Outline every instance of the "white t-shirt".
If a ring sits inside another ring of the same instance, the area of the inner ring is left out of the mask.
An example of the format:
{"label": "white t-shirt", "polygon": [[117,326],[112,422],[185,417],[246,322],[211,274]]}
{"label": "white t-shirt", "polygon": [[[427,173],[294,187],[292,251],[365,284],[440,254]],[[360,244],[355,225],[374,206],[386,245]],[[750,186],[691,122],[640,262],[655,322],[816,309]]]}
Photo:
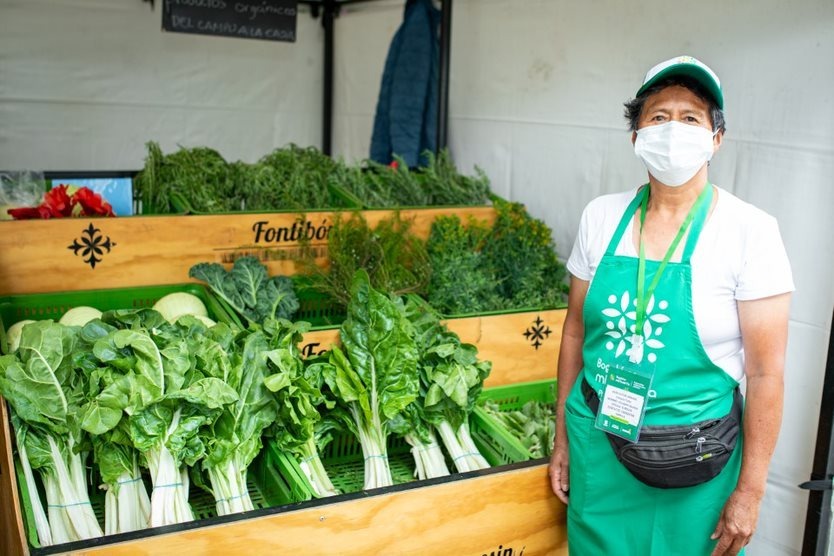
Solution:
{"label": "white t-shirt", "polygon": [[[790,266],[775,218],[716,186],[717,202],[702,231],[691,258],[693,307],[696,326],[705,349],[711,360],[737,381],[741,381],[744,375],[743,351],[737,309],[737,301],[753,300],[793,291],[794,285]],[[590,202],[583,212],[577,237],[567,264],[570,273],[580,279],[591,281],[610,241],[627,207],[637,193],[637,188],[628,192],[601,196]],[[616,249],[615,255],[638,257],[633,241],[633,217]],[[680,260],[679,252],[673,260]]]}

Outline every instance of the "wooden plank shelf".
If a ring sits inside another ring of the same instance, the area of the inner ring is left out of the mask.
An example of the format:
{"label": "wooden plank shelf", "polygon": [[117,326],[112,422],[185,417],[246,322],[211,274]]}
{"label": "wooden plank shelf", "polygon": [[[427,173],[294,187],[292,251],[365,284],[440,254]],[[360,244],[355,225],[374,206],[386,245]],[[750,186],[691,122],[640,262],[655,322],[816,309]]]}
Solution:
{"label": "wooden plank shelf", "polygon": [[[491,374],[484,383],[486,387],[555,378],[562,329],[566,313],[565,309],[548,310],[456,318],[444,320],[450,330],[458,334],[462,341],[477,346],[480,359],[491,361],[493,365]],[[329,346],[339,341],[339,328],[309,331],[304,337],[302,349],[305,354],[319,354]]]}
{"label": "wooden plank shelf", "polygon": [[[272,275],[295,273],[295,261],[299,256],[299,239],[303,233],[311,238],[311,246],[323,257],[326,252],[327,235],[338,212],[311,211],[306,213],[248,213],[221,215],[143,216],[92,219],[78,218],[0,222],[0,295],[184,283],[188,281],[188,269],[198,262],[215,262],[230,264],[241,255],[254,255],[263,260]],[[413,219],[413,232],[420,237],[427,238],[434,218],[441,215],[455,215],[490,222],[495,218],[494,208],[487,206],[401,210],[403,219]],[[371,226],[394,213],[390,210],[361,211]]]}
{"label": "wooden plank shelf", "polygon": [[[116,542],[69,551],[74,555],[125,555],[222,553],[226,556],[273,553],[369,555],[378,554],[451,554],[469,556],[567,555],[565,508],[550,491],[546,465],[539,460],[470,474],[340,497],[333,501],[317,500],[285,507],[261,510],[243,519],[232,516],[136,536],[119,536]],[[199,262],[231,263],[238,255],[255,254],[265,261],[271,274],[293,274],[300,230],[326,230],[337,213],[311,212],[197,216],[149,216],[107,219],[75,219],[0,223],[0,295],[185,283],[189,267]],[[555,377],[564,309],[447,319],[448,326],[466,342],[478,345],[480,357],[493,362],[493,370],[485,385],[489,387]],[[12,439],[6,403],[0,397],[0,554],[13,556],[29,554],[13,463]],[[414,219],[413,230],[421,237],[427,237],[434,217],[453,214],[491,222],[496,217],[492,207],[403,210],[402,217]],[[303,340],[306,351],[316,354],[338,340],[338,328],[310,331]],[[393,211],[366,211],[362,213],[372,226]],[[313,245],[326,250],[326,239],[316,239]]]}

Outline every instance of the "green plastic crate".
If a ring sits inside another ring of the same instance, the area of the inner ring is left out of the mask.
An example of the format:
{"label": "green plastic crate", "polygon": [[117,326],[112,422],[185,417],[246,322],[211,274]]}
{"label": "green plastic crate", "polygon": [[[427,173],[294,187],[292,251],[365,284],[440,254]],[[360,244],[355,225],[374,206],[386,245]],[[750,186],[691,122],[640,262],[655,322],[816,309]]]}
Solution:
{"label": "green plastic crate", "polygon": [[[513,462],[530,460],[532,457],[528,450],[499,422],[477,404],[472,417],[473,424],[477,422],[477,427],[472,426],[472,437],[479,449],[482,453],[496,452],[501,453],[510,458]],[[502,411],[520,410],[527,402],[532,401],[555,404],[556,398],[556,379],[550,379],[483,389],[478,404],[488,400],[496,402]]]}
{"label": "green plastic crate", "polygon": [[[285,474],[275,466],[268,456],[263,451],[249,466],[247,476],[247,486],[252,503],[256,510],[289,504],[309,499],[309,493],[305,498],[297,483],[293,484],[285,479]],[[29,493],[19,460],[15,459],[15,466],[18,483],[24,526],[30,546],[36,548],[40,547],[34,523],[34,514],[29,499]],[[188,500],[196,521],[217,517],[216,503],[212,495],[191,483]],[[92,508],[103,530],[104,524],[104,509],[105,493],[94,485],[88,484],[88,491]],[[148,477],[144,477],[145,484],[149,497],[152,491]],[[46,512],[46,501],[44,493],[39,490],[39,496]],[[40,484],[37,471],[33,471],[36,481]]]}
{"label": "green plastic crate", "polygon": [[[361,491],[364,484],[364,461],[360,445],[353,435],[349,433],[337,434],[321,455],[322,462],[334,487],[341,493],[351,493]],[[388,461],[394,484],[408,483],[414,480],[414,462],[408,445],[403,439],[392,435],[388,440]],[[313,497],[313,489],[294,457],[280,451],[275,445],[270,443],[267,451],[272,454],[273,461],[281,461],[275,465],[281,469],[287,482],[296,482],[309,494],[308,499]]]}
{"label": "green plastic crate", "polygon": [[202,284],[179,284],[177,285],[149,286],[117,289],[107,289],[20,295],[0,297],[0,352],[7,353],[8,349],[5,331],[8,326],[24,319],[39,320],[51,319],[57,321],[68,310],[77,306],[92,306],[103,312],[108,310],[150,308],[162,297],[170,293],[177,292],[191,293],[201,299],[213,319],[224,322],[234,322],[218,299]]}
{"label": "green plastic crate", "polygon": [[[360,444],[353,434],[349,433],[337,434],[321,455],[322,462],[334,487],[341,493],[351,493],[361,491],[364,484],[364,459]],[[392,434],[388,438],[388,461],[394,485],[409,483],[417,480],[415,476],[415,464],[410,447],[403,438]],[[492,467],[510,464],[522,460],[513,451],[504,438],[498,438],[478,449]],[[295,459],[278,451],[273,445],[268,449],[284,460],[280,467],[288,481],[300,481],[311,494],[312,488]],[[482,428],[482,424],[473,417],[470,421],[470,432],[477,445],[479,437],[490,437],[493,432]],[[442,446],[450,473],[456,473],[453,463]],[[497,450],[491,446],[499,446]]]}

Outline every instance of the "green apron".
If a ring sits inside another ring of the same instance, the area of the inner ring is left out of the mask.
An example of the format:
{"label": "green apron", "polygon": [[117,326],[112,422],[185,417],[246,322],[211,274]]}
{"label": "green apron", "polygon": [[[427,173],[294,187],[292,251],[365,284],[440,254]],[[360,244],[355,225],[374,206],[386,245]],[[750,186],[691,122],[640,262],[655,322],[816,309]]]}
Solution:
{"label": "green apron", "polygon": [[[667,263],[646,306],[642,338],[635,338],[637,280],[639,259],[613,254],[649,187],[640,190],[625,212],[596,271],[586,297],[583,312],[585,331],[582,370],[565,404],[570,456],[570,499],[568,507],[568,537],[570,554],[582,556],[709,555],[717,542],[710,539],[724,504],[736,485],[741,463],[741,438],[724,470],[712,480],[694,487],[666,489],[653,488],[635,479],[617,460],[604,433],[594,426],[594,416],[583,399],[580,386],[583,378],[602,396],[606,373],[599,369],[607,363],[649,363],[654,366],[654,376],[645,415],[644,425],[687,424],[728,414],[737,382],[708,358],[697,332],[692,307],[690,259],[709,210],[708,200],[694,214],[681,261]],[[645,261],[645,277],[650,281],[661,265],[660,261]],[[705,196],[712,197],[712,184]]]}

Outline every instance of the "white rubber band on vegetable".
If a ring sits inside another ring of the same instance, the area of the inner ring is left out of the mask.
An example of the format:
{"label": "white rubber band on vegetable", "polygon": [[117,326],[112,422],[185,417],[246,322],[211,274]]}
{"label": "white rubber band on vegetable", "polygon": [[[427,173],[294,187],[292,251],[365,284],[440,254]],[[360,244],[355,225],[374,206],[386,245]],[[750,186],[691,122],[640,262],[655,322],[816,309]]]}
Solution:
{"label": "white rubber band on vegetable", "polygon": [[159,485],[154,485],[153,489],[160,488],[169,488],[174,487],[172,488],[182,487],[183,483],[181,482],[177,482],[179,483],[174,483]]}
{"label": "white rubber band on vegetable", "polygon": [[47,507],[54,508],[66,508],[85,505],[91,505],[91,502],[87,501],[85,502],[80,502],[61,505],[57,504],[48,504]]}

